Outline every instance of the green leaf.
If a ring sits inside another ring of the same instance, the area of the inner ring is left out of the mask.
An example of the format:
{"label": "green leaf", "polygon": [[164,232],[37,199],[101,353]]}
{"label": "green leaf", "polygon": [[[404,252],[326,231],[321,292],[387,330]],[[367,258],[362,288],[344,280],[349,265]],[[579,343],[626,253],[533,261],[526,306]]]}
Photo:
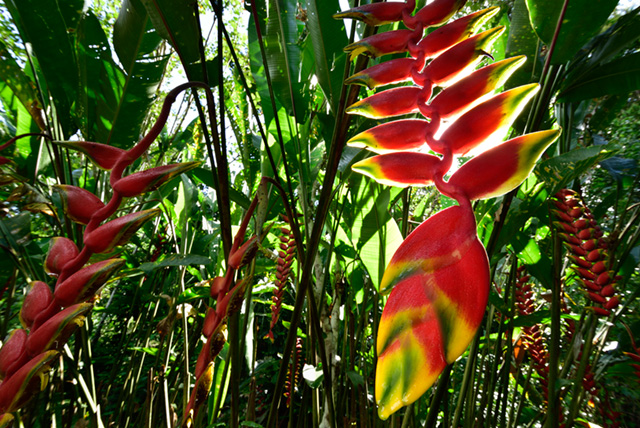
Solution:
{"label": "green leaf", "polygon": [[334,113],[336,112],[341,90],[346,57],[343,49],[348,43],[343,20],[337,20],[331,17],[341,9],[338,0],[307,0],[307,26],[311,39],[315,60],[315,72],[320,86]]}
{"label": "green leaf", "polygon": [[200,64],[200,55],[199,49],[200,43],[200,33],[195,13],[194,4],[197,8],[197,3],[190,2],[185,0],[141,0],[148,13],[149,17],[160,37],[168,41],[175,50],[190,80],[205,81]]}
{"label": "green leaf", "polygon": [[152,356],[156,356],[158,352],[158,348],[140,347],[131,347],[127,350],[140,351],[146,353]]}
{"label": "green leaf", "polygon": [[187,289],[179,295],[176,301],[176,305],[186,303],[195,300],[199,300],[208,299],[210,296],[211,287],[207,286],[195,286]]}
{"label": "green leaf", "polygon": [[640,53],[635,53],[620,58],[595,68],[586,73],[575,80],[566,80],[558,97],[558,102],[575,102],[609,95],[626,94],[636,90],[640,89]]}
{"label": "green leaf", "polygon": [[[5,2],[25,42],[30,44],[31,49],[37,60],[37,68],[44,78],[40,83],[45,91],[49,92],[56,109],[56,116],[62,127],[66,139],[77,130],[73,122],[71,107],[75,101],[79,85],[73,33],[76,27],[70,27],[72,20],[67,15],[68,24],[57,1],[45,0],[10,0]],[[82,2],[74,1],[77,10],[82,10]],[[63,11],[68,12],[69,8],[65,7]]]}
{"label": "green leaf", "polygon": [[[571,60],[574,56],[592,37],[596,35],[620,0],[570,0],[568,5],[553,54],[552,64],[561,64]],[[533,28],[538,36],[547,46],[551,44],[564,2],[560,0],[526,0]]]}
{"label": "green leaf", "polygon": [[208,258],[203,256],[197,255],[170,254],[161,261],[142,263],[139,268],[146,273],[150,273],[160,268],[169,267],[193,265],[206,265],[213,262]]}

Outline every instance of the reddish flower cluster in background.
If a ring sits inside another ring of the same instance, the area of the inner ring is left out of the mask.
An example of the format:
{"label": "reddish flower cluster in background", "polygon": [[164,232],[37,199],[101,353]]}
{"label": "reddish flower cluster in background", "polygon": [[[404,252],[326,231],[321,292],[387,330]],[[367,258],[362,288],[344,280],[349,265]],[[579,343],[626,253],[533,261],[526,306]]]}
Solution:
{"label": "reddish flower cluster in background", "polygon": [[560,234],[569,252],[569,257],[575,265],[575,270],[578,275],[578,280],[584,289],[589,300],[595,304],[593,311],[600,316],[609,316],[612,310],[619,306],[619,299],[616,295],[616,281],[620,279],[612,270],[612,261],[608,251],[608,242],[603,236],[603,232],[580,196],[577,192],[567,189],[563,189],[555,195],[554,203],[556,208],[552,211],[558,220],[553,223],[561,230]]}
{"label": "reddish flower cluster in background", "polygon": [[[273,329],[277,323],[281,308],[284,291],[291,271],[291,267],[296,249],[296,243],[295,238],[291,230],[282,226],[281,231],[280,242],[277,261],[276,281],[275,282],[276,288],[273,293],[271,310],[272,312],[272,317],[268,334],[265,337],[273,341],[274,339]],[[289,218],[285,216],[285,221],[289,222]]]}
{"label": "reddish flower cluster in background", "polygon": [[[549,356],[544,344],[540,323],[532,326],[522,327],[522,335],[525,349],[529,352],[532,360],[532,365],[537,374],[540,376],[540,380],[543,391],[543,397],[547,401],[548,393],[548,371],[549,373],[548,360]],[[516,287],[515,292],[516,306],[518,310],[518,314],[523,316],[530,315],[535,311],[532,288],[532,284],[528,283],[530,275],[525,274],[525,267],[519,267],[516,272]]]}

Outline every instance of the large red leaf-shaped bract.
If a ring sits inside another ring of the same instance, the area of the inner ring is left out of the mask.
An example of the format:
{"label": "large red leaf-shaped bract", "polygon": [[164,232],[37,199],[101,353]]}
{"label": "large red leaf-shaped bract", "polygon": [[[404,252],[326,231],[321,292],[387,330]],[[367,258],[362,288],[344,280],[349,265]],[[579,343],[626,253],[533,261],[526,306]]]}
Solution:
{"label": "large red leaf-shaped bract", "polygon": [[[489,265],[485,249],[477,237],[473,213],[468,208],[452,207],[439,213],[426,221],[410,234],[397,251],[384,274],[381,284],[381,291],[392,291],[383,312],[378,331],[377,344],[378,360],[375,390],[379,416],[385,419],[400,408],[417,400],[435,381],[446,365],[456,360],[465,350],[481,323],[488,298],[490,280]],[[450,238],[445,240],[437,239],[446,235]]]}

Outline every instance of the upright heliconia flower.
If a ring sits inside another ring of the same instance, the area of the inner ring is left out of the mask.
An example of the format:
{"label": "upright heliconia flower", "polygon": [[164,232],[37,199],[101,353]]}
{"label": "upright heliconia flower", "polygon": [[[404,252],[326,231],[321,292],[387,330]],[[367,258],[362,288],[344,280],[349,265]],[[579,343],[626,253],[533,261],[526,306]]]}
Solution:
{"label": "upright heliconia flower", "polygon": [[[348,145],[367,148],[379,154],[352,165],[353,170],[369,176],[380,183],[395,186],[435,186],[440,193],[456,200],[458,204],[434,215],[414,230],[400,246],[389,263],[379,285],[381,293],[390,293],[380,321],[376,342],[378,358],[375,389],[379,417],[385,419],[402,407],[415,401],[433,384],[443,369],[463,353],[481,324],[488,298],[490,279],[488,258],[476,232],[476,222],[470,201],[500,196],[518,187],[533,169],[538,159],[559,136],[560,130],[548,130],[525,135],[500,143],[514,120],[539,89],[537,84],[521,86],[502,93],[493,94],[524,61],[524,57],[509,58],[473,71],[482,59],[490,56],[491,46],[505,30],[499,26],[474,35],[475,30],[498,11],[493,7],[458,19],[422,37],[426,28],[444,23],[464,5],[465,0],[435,0],[414,13],[415,2],[376,3],[337,14],[337,18],[356,18],[372,25],[400,21],[408,28],[366,38],[346,48],[352,55],[363,54],[378,57],[391,53],[407,52],[410,56],[375,65],[352,76],[347,82],[372,88],[403,82],[412,84],[380,91],[348,107],[347,113],[378,119],[420,113],[425,119],[405,118],[384,123],[357,135],[348,141]],[[455,155],[477,154],[445,181]],[[540,340],[540,332],[531,331],[535,344]],[[445,131],[439,132],[443,121],[449,122]],[[427,148],[436,155],[415,151]],[[435,87],[443,88],[432,98]]]}
{"label": "upright heliconia flower", "polygon": [[280,242],[277,261],[276,274],[276,280],[275,282],[276,288],[273,293],[271,309],[272,315],[269,331],[265,337],[273,341],[274,339],[273,329],[278,321],[283,299],[285,288],[291,271],[291,267],[295,253],[296,247],[296,242],[291,230],[282,226],[281,231]]}
{"label": "upright heliconia flower", "polygon": [[554,200],[555,209],[551,210],[557,220],[554,222],[564,243],[575,270],[578,275],[578,281],[582,286],[586,296],[593,303],[592,309],[598,316],[608,316],[619,304],[619,299],[616,293],[616,283],[620,278],[612,269],[613,261],[608,249],[608,242],[594,217],[578,193],[568,189],[563,189],[556,194]]}

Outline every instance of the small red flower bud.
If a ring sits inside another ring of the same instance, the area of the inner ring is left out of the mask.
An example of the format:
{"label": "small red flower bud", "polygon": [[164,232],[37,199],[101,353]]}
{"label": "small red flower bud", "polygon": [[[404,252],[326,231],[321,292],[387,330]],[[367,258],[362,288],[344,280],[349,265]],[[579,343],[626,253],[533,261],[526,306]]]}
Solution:
{"label": "small red flower bud", "polygon": [[614,309],[618,306],[620,302],[618,297],[616,296],[614,296],[609,299],[604,306],[605,309],[609,310]]}
{"label": "small red flower bud", "polygon": [[600,295],[593,292],[588,292],[588,296],[590,300],[596,303],[604,304],[606,303],[606,299]]}
{"label": "small red flower bud", "polygon": [[600,292],[601,295],[605,297],[609,297],[613,296],[614,293],[615,295],[615,290],[613,286],[614,285],[608,285],[604,287],[603,287],[601,291]]}

